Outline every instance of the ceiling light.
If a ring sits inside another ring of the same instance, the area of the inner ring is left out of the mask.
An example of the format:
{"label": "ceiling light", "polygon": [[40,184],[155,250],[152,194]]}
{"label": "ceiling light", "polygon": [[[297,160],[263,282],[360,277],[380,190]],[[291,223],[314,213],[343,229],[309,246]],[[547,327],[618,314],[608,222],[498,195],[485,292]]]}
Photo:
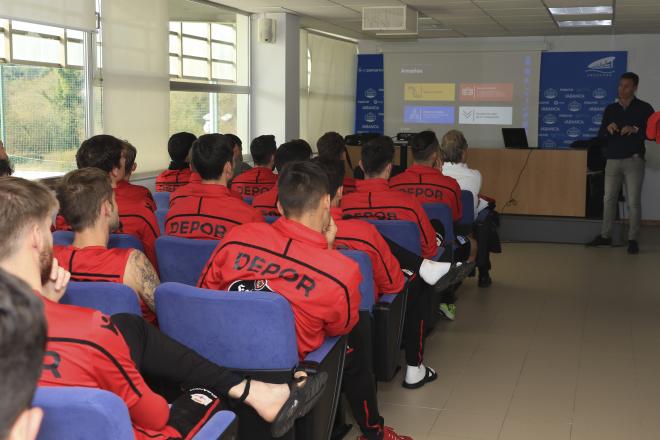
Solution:
{"label": "ceiling light", "polygon": [[605,26],[612,26],[612,22],[611,18],[606,20],[598,20],[576,21],[558,21],[559,27],[584,27]]}
{"label": "ceiling light", "polygon": [[575,7],[553,8],[548,8],[552,15],[589,15],[608,14],[612,14],[613,10],[612,6],[595,6],[593,7]]}

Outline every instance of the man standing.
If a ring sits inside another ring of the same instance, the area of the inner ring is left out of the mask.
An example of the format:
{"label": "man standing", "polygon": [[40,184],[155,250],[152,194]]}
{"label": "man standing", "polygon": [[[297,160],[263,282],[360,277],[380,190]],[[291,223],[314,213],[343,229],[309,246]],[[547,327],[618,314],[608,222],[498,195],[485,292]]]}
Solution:
{"label": "man standing", "polygon": [[647,121],[654,111],[650,104],[635,97],[639,82],[638,74],[627,72],[621,76],[618,87],[618,101],[605,108],[599,135],[604,141],[604,155],[607,160],[605,172],[605,187],[603,220],[601,234],[594,238],[587,246],[602,246],[611,245],[612,224],[615,218],[619,194],[621,189],[622,181],[625,181],[629,211],[628,254],[635,254],[639,253],[638,236],[641,220],[641,193],[645,170],[645,134]]}

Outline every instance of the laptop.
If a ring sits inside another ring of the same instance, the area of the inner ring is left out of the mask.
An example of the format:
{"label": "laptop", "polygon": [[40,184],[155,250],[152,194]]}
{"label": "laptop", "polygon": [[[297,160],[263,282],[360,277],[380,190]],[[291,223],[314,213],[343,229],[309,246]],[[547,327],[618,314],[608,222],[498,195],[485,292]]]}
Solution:
{"label": "laptop", "polygon": [[502,134],[505,146],[505,148],[524,149],[529,148],[525,128],[502,128]]}

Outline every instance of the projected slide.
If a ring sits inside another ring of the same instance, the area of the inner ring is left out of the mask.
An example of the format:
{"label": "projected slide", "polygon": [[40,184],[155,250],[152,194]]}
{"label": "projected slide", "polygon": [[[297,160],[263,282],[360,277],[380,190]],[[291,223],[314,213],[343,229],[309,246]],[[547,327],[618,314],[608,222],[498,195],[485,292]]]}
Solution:
{"label": "projected slide", "polygon": [[539,67],[540,52],[453,52],[448,53],[386,53],[384,57],[385,95],[385,130],[387,134],[393,135],[399,132],[416,132],[431,128],[440,136],[450,129],[455,128],[464,132],[470,145],[477,147],[503,146],[501,127],[526,127],[528,139],[533,140],[537,137]]}

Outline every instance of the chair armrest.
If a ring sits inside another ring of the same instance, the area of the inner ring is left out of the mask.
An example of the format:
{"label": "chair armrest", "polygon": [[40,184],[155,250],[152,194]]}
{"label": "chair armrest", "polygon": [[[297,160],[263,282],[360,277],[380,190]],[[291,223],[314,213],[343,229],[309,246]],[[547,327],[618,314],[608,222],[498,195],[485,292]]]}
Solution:
{"label": "chair armrest", "polygon": [[338,336],[336,337],[330,337],[326,338],[323,344],[316,350],[308,354],[305,358],[303,362],[306,363],[310,363],[321,364],[328,355],[340,340],[342,338]]}
{"label": "chair armrest", "polygon": [[224,410],[216,413],[212,417],[200,430],[193,438],[193,440],[205,440],[228,439],[233,439],[237,431],[237,417],[233,412]]}

